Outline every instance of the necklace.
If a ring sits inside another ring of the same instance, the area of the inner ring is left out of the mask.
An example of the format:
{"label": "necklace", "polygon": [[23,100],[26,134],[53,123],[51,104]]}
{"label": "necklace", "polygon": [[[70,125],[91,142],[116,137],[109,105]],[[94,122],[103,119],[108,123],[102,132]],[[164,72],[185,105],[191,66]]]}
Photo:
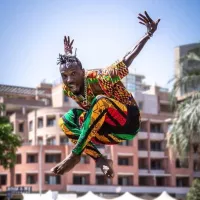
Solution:
{"label": "necklace", "polygon": [[85,76],[84,81],[84,87],[85,99],[87,105],[87,81]]}

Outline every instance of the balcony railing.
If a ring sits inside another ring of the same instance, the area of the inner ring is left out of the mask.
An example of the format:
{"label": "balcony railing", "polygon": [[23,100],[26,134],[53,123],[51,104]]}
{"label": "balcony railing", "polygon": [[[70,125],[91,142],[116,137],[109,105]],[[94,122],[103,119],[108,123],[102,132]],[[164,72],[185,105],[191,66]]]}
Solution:
{"label": "balcony railing", "polygon": [[164,158],[165,156],[164,152],[162,151],[152,151],[151,149],[150,156],[152,158]]}
{"label": "balcony railing", "polygon": [[138,153],[139,157],[148,157],[148,151],[143,151],[145,150],[140,151],[139,149]]}
{"label": "balcony railing", "polygon": [[193,174],[194,177],[196,177],[200,178],[200,171],[194,171]]}
{"label": "balcony railing", "polygon": [[148,137],[148,133],[146,132],[139,132],[138,135],[138,139],[147,139]]}
{"label": "balcony railing", "polygon": [[164,133],[150,133],[150,139],[153,140],[164,140],[164,136],[165,138]]}
{"label": "balcony railing", "polygon": [[161,192],[165,191],[169,193],[184,194],[185,194],[189,191],[189,187],[162,187],[140,186],[136,186],[132,187],[128,186],[104,186],[98,185],[98,188],[97,185],[67,185],[66,188],[67,191],[70,192],[85,193],[89,191],[100,193],[123,193],[128,192],[136,194],[152,193],[153,194],[157,193],[158,194],[163,193]]}

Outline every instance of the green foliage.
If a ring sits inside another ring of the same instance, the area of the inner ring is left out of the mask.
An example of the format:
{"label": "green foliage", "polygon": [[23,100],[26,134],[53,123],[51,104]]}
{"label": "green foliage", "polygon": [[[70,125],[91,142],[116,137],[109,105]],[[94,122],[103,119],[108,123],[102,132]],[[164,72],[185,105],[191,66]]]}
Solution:
{"label": "green foliage", "polygon": [[195,179],[193,182],[192,186],[189,191],[187,195],[187,196],[186,200],[200,200],[200,179]]}
{"label": "green foliage", "polygon": [[0,164],[5,168],[12,168],[14,165],[16,161],[16,152],[17,148],[21,145],[21,139],[18,135],[13,133],[13,128],[11,124],[9,122],[8,118],[4,117],[0,117]]}
{"label": "green foliage", "polygon": [[[179,77],[175,77],[172,81],[174,81],[172,90],[171,95],[171,103],[172,107],[175,111],[175,114],[172,126],[169,132],[168,142],[168,146],[174,149],[176,153],[181,157],[179,158],[184,158],[190,150],[191,146],[196,146],[200,147],[200,120],[199,122],[200,116],[200,47],[194,49],[189,51],[187,55],[180,59],[180,64],[188,63],[188,62],[192,63],[192,67],[188,69],[183,69],[183,73]],[[185,99],[180,102],[177,101],[176,96],[177,91],[181,89],[189,95]]]}

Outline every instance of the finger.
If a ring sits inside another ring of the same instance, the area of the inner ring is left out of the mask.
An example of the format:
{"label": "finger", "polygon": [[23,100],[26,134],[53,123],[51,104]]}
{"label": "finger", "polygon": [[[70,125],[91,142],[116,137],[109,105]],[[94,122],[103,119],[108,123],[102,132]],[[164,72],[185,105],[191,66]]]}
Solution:
{"label": "finger", "polygon": [[149,23],[149,21],[144,15],[140,14],[139,13],[139,17],[140,17],[147,23]]}
{"label": "finger", "polygon": [[67,41],[67,39],[65,35],[64,37],[64,43],[68,42]]}
{"label": "finger", "polygon": [[71,47],[74,41],[73,39],[70,44]]}
{"label": "finger", "polygon": [[68,40],[67,41],[69,46],[70,42],[70,37],[68,35]]}
{"label": "finger", "polygon": [[146,26],[146,24],[142,22],[138,22],[141,24]]}
{"label": "finger", "polygon": [[150,17],[146,11],[144,12],[148,20],[151,22],[153,21]]}
{"label": "finger", "polygon": [[143,18],[139,17],[137,18],[140,19],[143,23],[148,24],[148,22],[146,22]]}
{"label": "finger", "polygon": [[157,26],[160,21],[160,19],[159,18],[156,22],[156,24]]}

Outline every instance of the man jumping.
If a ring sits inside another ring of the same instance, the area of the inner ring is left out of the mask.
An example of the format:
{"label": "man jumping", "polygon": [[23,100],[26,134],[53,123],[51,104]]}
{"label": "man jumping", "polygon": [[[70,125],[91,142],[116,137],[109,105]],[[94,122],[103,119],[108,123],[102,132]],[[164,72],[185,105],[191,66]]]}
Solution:
{"label": "man jumping", "polygon": [[105,158],[98,150],[95,144],[103,144],[108,145],[117,144],[125,140],[132,140],[138,132],[140,127],[140,112],[135,100],[130,92],[128,92],[120,80],[128,74],[128,68],[144,46],[156,30],[160,19],[154,22],[145,11],[145,15],[139,14],[138,17],[140,21],[139,22],[147,27],[147,32],[133,49],[126,54],[121,60],[104,69],[98,70],[84,70],[81,63],[76,55],[72,55],[72,49],[73,39],[70,43],[70,38],[65,36],[64,39],[65,55],[59,55],[60,72],[63,80],[63,88],[65,95],[75,100],[80,105],[81,109],[74,108],[68,112],[60,119],[59,124],[61,128],[67,136],[75,145],[71,153],[61,162],[51,169],[53,173],[60,175],[71,170],[79,161],[83,152],[93,158],[100,167],[103,173],[109,178],[114,177],[114,171],[112,167],[112,160]]}

